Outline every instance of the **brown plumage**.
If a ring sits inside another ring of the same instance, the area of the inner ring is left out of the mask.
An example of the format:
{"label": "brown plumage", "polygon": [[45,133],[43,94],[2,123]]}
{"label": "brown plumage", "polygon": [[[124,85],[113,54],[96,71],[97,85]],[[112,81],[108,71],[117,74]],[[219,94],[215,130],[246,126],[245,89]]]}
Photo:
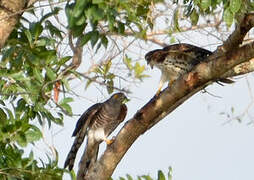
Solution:
{"label": "brown plumage", "polygon": [[64,164],[64,168],[68,167],[70,171],[73,167],[75,159],[77,152],[87,134],[87,140],[85,152],[80,162],[80,166],[78,176],[84,176],[85,172],[90,165],[90,164],[95,162],[97,158],[98,148],[99,150],[99,145],[102,141],[106,141],[107,144],[111,144],[113,140],[106,139],[114,130],[124,119],[127,112],[127,108],[124,102],[127,98],[123,93],[117,93],[112,95],[108,100],[102,103],[98,103],[92,106],[81,116],[76,125],[76,127],[73,133],[73,136],[76,136],[75,140]]}
{"label": "brown plumage", "polygon": [[[208,56],[212,54],[212,52],[202,48],[192,45],[184,43],[180,43],[182,44],[176,44],[167,46],[162,49],[158,49],[148,52],[145,56],[145,58],[147,62],[151,67],[155,66],[160,69],[162,73],[159,85],[159,88],[156,94],[159,94],[164,83],[168,81],[170,85],[171,84],[182,75],[189,72],[198,64],[203,61],[205,61]],[[226,83],[231,83],[234,82],[228,79],[219,79],[219,81]]]}

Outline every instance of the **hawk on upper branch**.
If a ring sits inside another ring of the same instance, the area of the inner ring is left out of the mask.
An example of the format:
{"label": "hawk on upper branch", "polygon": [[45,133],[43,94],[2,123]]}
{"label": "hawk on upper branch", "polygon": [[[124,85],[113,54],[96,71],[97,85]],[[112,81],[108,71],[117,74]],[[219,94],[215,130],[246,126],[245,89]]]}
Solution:
{"label": "hawk on upper branch", "polygon": [[113,140],[106,139],[114,130],[125,118],[127,112],[127,108],[124,103],[127,98],[123,93],[117,93],[113,95],[108,99],[104,102],[95,104],[88,109],[82,115],[78,121],[75,129],[72,136],[76,136],[75,140],[64,164],[64,168],[69,167],[69,171],[73,168],[74,162],[77,152],[87,134],[87,140],[86,149],[82,159],[83,162],[80,163],[80,166],[85,164],[85,167],[83,167],[83,171],[86,171],[90,164],[95,162],[97,158],[98,148],[99,150],[99,145],[102,141],[106,141],[107,144],[112,144]]}
{"label": "hawk on upper branch", "polygon": [[[191,71],[196,65],[205,60],[208,56],[212,54],[212,52],[202,48],[192,45],[184,43],[179,43],[181,44],[176,44],[167,46],[162,49],[158,49],[148,52],[145,56],[145,58],[147,62],[151,67],[155,66],[161,70],[161,77],[159,85],[159,88],[156,94],[158,95],[159,94],[164,83],[168,81],[169,81],[170,86],[177,79],[182,75]],[[218,79],[222,82],[227,83],[231,83],[234,81],[227,79]]]}

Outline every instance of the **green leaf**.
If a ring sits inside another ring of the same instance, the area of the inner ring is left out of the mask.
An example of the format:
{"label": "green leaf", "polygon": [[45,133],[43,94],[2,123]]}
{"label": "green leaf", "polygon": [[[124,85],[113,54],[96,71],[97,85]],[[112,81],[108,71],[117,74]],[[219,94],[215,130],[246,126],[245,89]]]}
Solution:
{"label": "green leaf", "polygon": [[104,2],[104,0],[92,0],[92,3],[95,4],[99,4]]}
{"label": "green leaf", "polygon": [[115,74],[111,73],[108,73],[106,77],[104,78],[112,80],[115,78]]}
{"label": "green leaf", "polygon": [[41,73],[38,69],[39,68],[34,67],[33,70],[33,74],[34,74],[36,79],[41,83],[43,83],[44,79]]}
{"label": "green leaf", "polygon": [[20,72],[15,73],[11,74],[9,74],[9,77],[11,77],[16,80],[21,80],[19,81],[25,80],[24,73],[20,71]]}
{"label": "green leaf", "polygon": [[80,26],[81,26],[86,23],[86,17],[83,15],[82,15],[77,19],[79,20],[75,21],[75,25]]}
{"label": "green leaf", "polygon": [[110,59],[103,67],[104,74],[107,74],[109,71],[111,67],[112,63],[112,62]]}
{"label": "green leaf", "polygon": [[21,131],[18,131],[17,136],[17,142],[21,147],[25,147],[27,144],[28,143],[26,137],[25,133]]}
{"label": "green leaf", "polygon": [[206,10],[210,7],[211,3],[211,0],[201,0],[200,4],[201,8],[204,12]]}
{"label": "green leaf", "polygon": [[174,36],[171,36],[170,40],[170,44],[176,43],[176,40]]}
{"label": "green leaf", "polygon": [[18,112],[23,112],[25,110],[26,106],[26,101],[22,98],[18,100],[16,110]]}
{"label": "green leaf", "polygon": [[57,76],[56,75],[52,69],[48,67],[45,67],[47,76],[48,76],[51,81],[55,80]]}
{"label": "green leaf", "polygon": [[31,47],[32,43],[32,36],[29,30],[25,30],[24,32],[28,41]]}
{"label": "green leaf", "polygon": [[230,27],[232,25],[234,16],[233,15],[233,14],[228,7],[224,12],[223,17],[224,21],[225,21],[227,26]]}
{"label": "green leaf", "polygon": [[68,4],[67,2],[67,5],[65,7],[65,11],[68,21],[69,28],[73,28],[75,24],[75,19],[73,13],[74,15],[74,8],[75,4],[74,3]]}
{"label": "green leaf", "polygon": [[158,180],[166,180],[165,176],[161,170],[159,170],[158,173]]}
{"label": "green leaf", "polygon": [[1,124],[2,124],[6,123],[7,117],[7,116],[3,110],[3,109],[0,108],[0,120]]}
{"label": "green leaf", "polygon": [[131,61],[131,57],[130,59],[126,54],[123,60],[124,63],[130,71],[131,69],[132,71],[133,67],[131,63],[132,59]]}
{"label": "green leaf", "polygon": [[13,114],[9,109],[4,107],[5,111],[7,111],[9,121],[10,120],[14,120],[14,118]]}
{"label": "green leaf", "polygon": [[169,167],[168,174],[168,180],[172,180],[173,176],[172,178],[172,167]]}
{"label": "green leaf", "polygon": [[61,33],[64,32],[60,30],[55,26],[48,20],[46,21],[45,22],[45,26],[46,24],[45,28],[48,29],[52,37],[54,36],[59,37],[62,41],[63,38]]}
{"label": "green leaf", "polygon": [[145,66],[143,64],[142,66],[137,62],[136,62],[134,67],[135,77],[137,78],[141,77],[140,76],[144,71],[145,70]]}
{"label": "green leaf", "polygon": [[114,89],[114,84],[113,80],[110,80],[106,82],[107,84],[107,90],[110,95],[113,91]]}
{"label": "green leaf", "polygon": [[59,105],[66,104],[70,102],[73,102],[73,98],[69,97],[62,99],[59,103]]}
{"label": "green leaf", "polygon": [[128,180],[133,180],[133,178],[128,174],[126,175],[127,179]]}
{"label": "green leaf", "polygon": [[146,180],[154,180],[148,175],[143,175],[142,178],[144,178]]}
{"label": "green leaf", "polygon": [[124,34],[125,30],[125,26],[122,22],[118,22],[118,33],[123,34]]}
{"label": "green leaf", "polygon": [[88,79],[86,83],[85,90],[90,86],[93,81],[90,79]]}
{"label": "green leaf", "polygon": [[179,30],[180,32],[179,24],[178,19],[179,21],[179,11],[177,8],[174,12],[173,16],[173,20],[174,24],[173,22],[174,26],[174,30],[178,32]]}
{"label": "green leaf", "polygon": [[194,9],[191,14],[190,17],[192,26],[193,25],[197,25],[199,19],[199,15],[196,11],[195,9]]}
{"label": "green leaf", "polygon": [[40,39],[38,39],[35,43],[37,47],[42,46],[46,46],[47,44],[47,40],[44,38]]}
{"label": "green leaf", "polygon": [[238,12],[241,7],[242,0],[230,0],[230,6],[229,6],[232,13],[234,14]]}
{"label": "green leaf", "polygon": [[85,45],[91,38],[93,34],[92,32],[94,31],[91,31],[87,33],[83,36],[82,37],[80,43],[81,46]]}
{"label": "green leaf", "polygon": [[104,10],[100,8],[95,8],[93,11],[93,16],[94,20],[98,21],[104,18]]}
{"label": "green leaf", "polygon": [[63,105],[59,105],[69,114],[67,115],[72,115],[72,109],[70,105],[68,104],[61,104]]}
{"label": "green leaf", "polygon": [[106,36],[102,36],[101,38],[101,42],[105,49],[106,49],[108,44],[108,40]]}
{"label": "green leaf", "polygon": [[83,34],[84,30],[86,26],[86,23],[81,26],[74,26],[72,29],[72,31],[73,37],[81,37]]}
{"label": "green leaf", "polygon": [[4,106],[5,106],[5,105],[4,101],[0,100],[0,104]]}
{"label": "green leaf", "polygon": [[137,176],[138,180],[142,180],[142,179],[139,175],[138,178]]}
{"label": "green leaf", "polygon": [[60,66],[64,65],[65,63],[69,61],[72,57],[73,56],[66,56],[60,59],[59,60],[57,64]]}
{"label": "green leaf", "polygon": [[76,0],[76,3],[74,9],[74,14],[73,14],[75,18],[79,18],[83,12],[85,8],[85,6],[87,2],[86,0]]}
{"label": "green leaf", "polygon": [[31,125],[30,129],[24,134],[26,134],[26,138],[28,143],[40,140],[42,138],[42,134],[40,130],[40,129],[35,126]]}
{"label": "green leaf", "polygon": [[67,79],[63,78],[61,80],[63,83],[65,88],[69,91],[71,90],[69,83],[69,81]]}
{"label": "green leaf", "polygon": [[38,39],[38,38],[41,34],[43,30],[43,29],[42,25],[38,22],[34,23],[30,23],[29,27],[30,26],[31,33],[33,34],[34,39]]}
{"label": "green leaf", "polygon": [[90,7],[88,10],[86,10],[85,14],[88,19],[92,20],[92,22],[98,21],[103,19],[104,17],[104,10],[100,8],[99,9],[97,5],[95,6]]}
{"label": "green leaf", "polygon": [[93,48],[94,46],[97,42],[99,38],[99,32],[97,31],[92,31],[91,40],[91,44]]}

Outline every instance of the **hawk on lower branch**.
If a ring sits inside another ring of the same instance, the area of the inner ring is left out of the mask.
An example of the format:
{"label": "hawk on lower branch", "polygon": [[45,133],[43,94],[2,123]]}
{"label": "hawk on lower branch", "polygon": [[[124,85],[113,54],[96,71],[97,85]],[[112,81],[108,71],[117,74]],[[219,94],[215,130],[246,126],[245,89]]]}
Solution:
{"label": "hawk on lower branch", "polygon": [[[162,74],[160,79],[159,88],[156,94],[158,95],[159,94],[164,83],[168,81],[170,85],[177,79],[182,75],[191,71],[196,65],[205,60],[208,56],[212,54],[212,52],[202,48],[192,45],[184,43],[180,43],[182,44],[176,44],[167,46],[162,49],[158,49],[148,52],[145,56],[145,58],[147,62],[151,67],[155,66],[160,69]],[[218,79],[222,82],[227,83],[231,83],[234,82],[228,79]]]}
{"label": "hawk on lower branch", "polygon": [[107,139],[107,138],[118,125],[123,121],[125,117],[127,112],[127,108],[124,103],[127,98],[123,93],[117,93],[112,95],[109,99],[102,103],[95,104],[88,109],[80,118],[77,123],[74,131],[72,136],[76,136],[75,140],[64,164],[64,168],[68,167],[70,171],[73,168],[74,162],[77,152],[87,134],[87,141],[85,153],[84,153],[82,158],[82,162],[80,162],[80,166],[85,166],[82,171],[84,171],[88,168],[90,164],[95,162],[97,158],[98,148],[99,150],[99,145],[102,141],[106,141],[107,144],[110,144],[114,141]]}

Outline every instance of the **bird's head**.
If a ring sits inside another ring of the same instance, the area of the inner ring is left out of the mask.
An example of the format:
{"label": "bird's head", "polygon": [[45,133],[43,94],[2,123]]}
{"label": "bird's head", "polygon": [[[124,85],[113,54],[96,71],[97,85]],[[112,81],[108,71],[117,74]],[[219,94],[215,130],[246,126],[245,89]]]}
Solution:
{"label": "bird's head", "polygon": [[148,64],[152,67],[151,68],[158,63],[160,63],[164,61],[166,56],[167,56],[168,52],[163,50],[164,49],[158,49],[148,52],[145,56],[145,60],[146,58],[147,64]]}
{"label": "bird's head", "polygon": [[120,104],[124,104],[130,100],[124,95],[126,94],[119,92],[121,93],[116,93],[112,95],[110,99],[114,99],[112,100],[122,103]]}
{"label": "bird's head", "polygon": [[154,52],[157,50],[154,50],[149,52],[145,55],[145,60],[146,60],[148,65],[150,65],[153,70],[153,63],[152,63]]}

